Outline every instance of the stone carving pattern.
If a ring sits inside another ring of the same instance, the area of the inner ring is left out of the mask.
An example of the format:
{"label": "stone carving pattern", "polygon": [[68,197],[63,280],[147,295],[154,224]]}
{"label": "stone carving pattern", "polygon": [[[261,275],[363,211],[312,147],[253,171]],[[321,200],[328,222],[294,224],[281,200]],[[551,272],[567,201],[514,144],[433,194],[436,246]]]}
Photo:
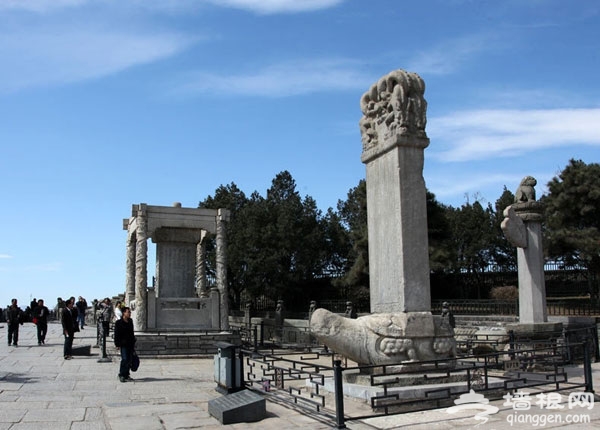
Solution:
{"label": "stone carving pattern", "polygon": [[338,353],[355,361],[360,364],[391,364],[454,357],[456,353],[456,345],[452,329],[443,327],[439,324],[434,328],[432,319],[430,327],[422,327],[421,322],[417,321],[418,330],[414,327],[399,314],[374,314],[353,319],[346,318],[323,309],[316,309],[311,317],[310,324],[311,333],[320,341]]}
{"label": "stone carving pattern", "polygon": [[[426,115],[427,103],[424,97],[425,85],[419,75],[401,70],[396,70],[383,77],[362,96],[360,104],[363,115],[359,123],[363,145],[363,152],[377,145],[381,139],[386,139],[395,135],[413,135],[425,137]],[[379,135],[382,130],[384,135]]]}

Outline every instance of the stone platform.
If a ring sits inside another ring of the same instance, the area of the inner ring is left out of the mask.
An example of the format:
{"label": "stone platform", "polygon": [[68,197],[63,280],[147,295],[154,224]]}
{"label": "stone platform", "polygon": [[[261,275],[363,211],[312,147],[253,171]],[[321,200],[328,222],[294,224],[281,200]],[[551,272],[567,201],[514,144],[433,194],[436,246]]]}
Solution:
{"label": "stone platform", "polygon": [[216,342],[224,342],[239,345],[241,341],[239,334],[230,332],[204,331],[200,332],[184,331],[159,331],[153,332],[136,333],[137,342],[135,346],[139,356],[189,357],[201,357],[212,356],[217,353]]}
{"label": "stone platform", "polygon": [[[19,347],[7,347],[6,324],[0,323],[0,430],[38,429],[51,430],[135,430],[224,429],[223,425],[208,413],[208,401],[222,396],[215,390],[213,358],[168,359],[160,355],[142,360],[140,368],[133,376],[134,382],[120,383],[117,377],[119,360],[113,347],[108,349],[113,362],[97,363],[98,350],[92,347],[92,356],[75,357],[71,360],[64,360],[62,353],[63,339],[60,324],[50,323],[46,345],[38,346],[34,325],[27,323],[20,327]],[[465,410],[450,414],[446,408],[345,422],[347,427],[354,430],[381,430],[404,429],[419,430],[494,429],[498,430],[537,428],[530,424],[518,424],[508,420],[515,417],[552,416],[556,421],[542,428],[578,429],[600,428],[600,407],[569,409],[566,404],[567,393],[562,392],[563,409],[542,409],[533,404],[530,411],[516,411],[510,406],[503,406],[504,400],[493,400],[489,402],[500,409],[497,413],[489,416],[489,421],[484,425],[473,417],[478,410]],[[293,429],[332,429],[332,420],[324,422],[321,416],[278,403],[266,401],[267,417],[259,422],[229,425],[231,429],[253,429],[270,430]],[[347,399],[344,406],[348,416],[367,415],[364,403]],[[87,328],[76,335],[74,347],[95,342],[95,328]],[[581,366],[574,366],[569,371],[569,380],[577,381],[582,379]],[[592,363],[594,385],[600,388],[600,363]],[[590,419],[587,423],[567,423],[567,419],[582,415]]]}

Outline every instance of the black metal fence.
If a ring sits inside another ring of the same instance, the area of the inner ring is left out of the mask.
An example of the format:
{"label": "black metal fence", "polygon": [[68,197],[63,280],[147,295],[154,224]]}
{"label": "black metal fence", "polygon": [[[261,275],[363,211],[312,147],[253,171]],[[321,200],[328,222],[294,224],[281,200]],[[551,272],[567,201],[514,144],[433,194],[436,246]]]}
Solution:
{"label": "black metal fence", "polygon": [[[591,362],[593,356],[590,352],[589,342],[566,344],[558,340],[549,344],[529,343],[512,339],[507,351],[495,351],[491,353],[466,355],[456,358],[378,366],[354,366],[342,361],[332,353],[314,350],[298,352],[250,349],[241,349],[240,354],[243,370],[244,385],[250,389],[262,392],[271,400],[288,403],[339,428],[345,428],[345,423],[349,421],[403,413],[413,411],[452,406],[454,400],[471,390],[483,394],[489,399],[499,399],[510,393],[527,388],[530,394],[578,389],[586,393],[593,393]],[[348,399],[343,395],[349,384],[360,382],[365,395],[365,403],[353,401],[350,409],[346,407]],[[570,378],[565,365],[580,359],[583,363],[583,379],[577,382]],[[406,388],[417,383],[418,387]]]}
{"label": "black metal fence", "polygon": [[[438,300],[432,301],[432,313],[437,314],[441,313],[442,305],[443,302],[448,302],[451,310],[455,315],[498,315],[517,316],[519,313],[519,304],[518,300],[490,300],[486,299],[476,300],[460,300]],[[598,300],[587,297],[580,298],[547,298],[547,314],[553,316],[600,316],[600,304]]]}

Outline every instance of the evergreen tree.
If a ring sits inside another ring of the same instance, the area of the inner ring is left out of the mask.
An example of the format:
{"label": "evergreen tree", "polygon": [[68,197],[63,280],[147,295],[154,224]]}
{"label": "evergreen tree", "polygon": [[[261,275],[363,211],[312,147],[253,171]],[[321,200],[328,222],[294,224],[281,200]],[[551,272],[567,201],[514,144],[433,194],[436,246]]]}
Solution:
{"label": "evergreen tree", "polygon": [[588,269],[590,277],[590,290],[597,293],[598,289],[598,275],[600,275],[600,164],[596,163],[586,164],[582,161],[571,159],[563,171],[548,183],[549,194],[541,200],[545,203],[547,253],[551,258],[561,261],[568,266],[574,266],[578,265]]}
{"label": "evergreen tree", "polygon": [[514,203],[515,195],[504,186],[502,195],[495,201],[495,211],[492,217],[492,221],[494,230],[497,234],[493,243],[494,249],[494,262],[504,271],[517,271],[516,249],[505,237],[501,228],[501,224],[504,218],[504,211],[506,208]]}

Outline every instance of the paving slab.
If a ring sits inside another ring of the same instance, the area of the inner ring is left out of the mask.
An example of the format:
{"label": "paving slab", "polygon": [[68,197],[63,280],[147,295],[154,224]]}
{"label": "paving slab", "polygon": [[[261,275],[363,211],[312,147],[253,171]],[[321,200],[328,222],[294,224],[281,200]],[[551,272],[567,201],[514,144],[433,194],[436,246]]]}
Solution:
{"label": "paving slab", "polygon": [[[224,427],[213,417],[208,414],[208,402],[222,395],[215,390],[213,359],[209,358],[143,358],[139,371],[132,374],[133,382],[122,383],[117,379],[119,358],[113,355],[116,351],[110,347],[111,362],[98,362],[102,352],[97,348],[91,348],[92,355],[75,357],[71,360],[64,360],[62,353],[63,338],[59,324],[50,323],[46,345],[37,346],[35,327],[31,324],[21,326],[19,347],[7,347],[5,327],[0,330],[0,430],[14,430],[38,428],[46,430],[138,430],[215,429]],[[491,401],[490,405],[498,406],[498,412],[488,416],[488,422],[483,424],[474,418],[475,410],[464,410],[454,414],[442,409],[367,419],[346,421],[347,428],[362,430],[380,430],[404,429],[433,430],[478,428],[483,430],[556,428],[565,429],[600,429],[600,404],[592,410],[576,411],[589,417],[589,423],[566,423],[568,417],[576,412],[565,409],[558,412],[563,422],[539,424],[510,422],[518,413],[512,409],[502,405],[503,401]],[[286,404],[267,400],[267,418],[255,423],[238,423],[226,426],[231,430],[242,429],[281,430],[288,429],[325,429],[333,427],[333,422],[311,413],[293,408]],[[76,334],[75,345],[95,345],[95,330],[85,330]],[[344,406],[349,416],[364,409],[364,403],[347,399]],[[600,363],[593,363],[594,386],[600,391]],[[581,380],[582,376],[581,367],[569,370],[569,381]],[[532,410],[529,414],[548,415],[555,412]]]}

